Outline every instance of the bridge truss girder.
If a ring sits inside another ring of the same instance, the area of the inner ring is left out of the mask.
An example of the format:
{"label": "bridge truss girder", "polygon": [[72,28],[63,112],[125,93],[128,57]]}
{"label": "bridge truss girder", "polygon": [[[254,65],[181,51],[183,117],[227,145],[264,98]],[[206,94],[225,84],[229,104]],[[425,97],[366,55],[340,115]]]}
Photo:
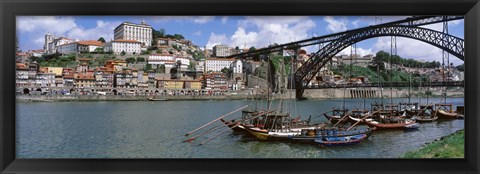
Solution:
{"label": "bridge truss girder", "polygon": [[349,46],[353,44],[370,38],[386,36],[396,36],[414,39],[427,43],[444,50],[464,61],[464,40],[460,38],[437,31],[429,29],[412,26],[395,25],[391,26],[380,25],[376,27],[371,27],[361,30],[343,35],[343,37],[331,41],[314,54],[295,72],[295,78],[296,98],[301,100],[305,88],[312,79],[313,79],[320,69],[338,53]]}

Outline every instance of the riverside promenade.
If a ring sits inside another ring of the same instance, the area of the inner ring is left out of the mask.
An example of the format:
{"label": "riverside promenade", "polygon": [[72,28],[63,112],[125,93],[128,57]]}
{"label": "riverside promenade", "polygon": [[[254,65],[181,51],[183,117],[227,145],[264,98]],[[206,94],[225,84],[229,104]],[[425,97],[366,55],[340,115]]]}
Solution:
{"label": "riverside promenade", "polygon": [[[241,90],[237,91],[233,91],[224,93],[220,95],[16,95],[17,102],[55,102],[84,101],[148,101],[149,98],[172,100],[242,100],[261,99],[267,97],[265,93],[257,93],[251,90]],[[365,89],[349,89],[345,90],[341,89],[308,89],[304,92],[307,99],[334,99],[345,98],[380,98],[382,94],[373,89],[367,89],[368,92],[361,92]],[[392,90],[386,89],[382,93],[384,98],[389,98],[392,94],[392,98],[408,98],[408,90],[402,89],[403,90],[396,89]],[[287,99],[295,99],[295,90],[287,90],[283,95],[279,94],[271,94],[270,98],[276,99],[280,98]],[[447,97],[464,97],[463,90],[451,90],[447,92]],[[417,91],[418,92],[411,92],[411,98],[425,97],[422,93]],[[437,97],[441,96],[442,91],[432,91],[432,95],[429,97]]]}

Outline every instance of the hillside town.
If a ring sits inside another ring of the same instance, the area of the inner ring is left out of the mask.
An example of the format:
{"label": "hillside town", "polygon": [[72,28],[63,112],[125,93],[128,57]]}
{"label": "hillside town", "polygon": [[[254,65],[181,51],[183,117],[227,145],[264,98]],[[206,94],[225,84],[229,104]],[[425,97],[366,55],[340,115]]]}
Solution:
{"label": "hillside town", "polygon": [[[261,87],[262,76],[258,71],[266,65],[259,59],[252,59],[240,60],[230,56],[249,51],[253,48],[233,48],[223,44],[215,45],[212,49],[202,48],[178,34],[168,37],[154,37],[154,28],[145,22],[138,24],[124,22],[114,29],[114,40],[106,41],[102,38],[95,40],[79,40],[45,33],[44,49],[17,52],[16,63],[16,80],[17,94],[22,95],[163,95],[224,95]],[[319,71],[316,78],[312,79],[310,85],[353,83],[369,83],[373,80],[363,76],[352,76],[346,78],[333,70],[344,65],[353,65],[365,68],[372,65],[376,55],[336,55],[330,62],[330,65],[323,68]],[[463,81],[463,73],[453,66],[419,67],[411,68],[400,65],[394,65],[384,64],[388,68],[394,68],[400,71],[428,76],[430,81]],[[296,69],[311,56],[304,50],[300,50],[297,57],[293,61],[292,68]]]}

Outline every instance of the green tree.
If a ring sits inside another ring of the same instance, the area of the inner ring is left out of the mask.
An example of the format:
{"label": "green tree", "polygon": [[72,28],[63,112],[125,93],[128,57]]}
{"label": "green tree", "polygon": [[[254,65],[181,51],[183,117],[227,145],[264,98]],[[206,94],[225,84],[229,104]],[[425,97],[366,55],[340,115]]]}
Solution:
{"label": "green tree", "polygon": [[256,48],[252,46],[252,47],[249,48],[249,52],[256,51]]}
{"label": "green tree", "polygon": [[183,35],[179,34],[174,34],[173,37],[178,40],[180,40],[185,39]]}
{"label": "green tree", "polygon": [[232,69],[228,67],[224,67],[221,71],[222,73],[226,74],[227,77],[230,78],[233,72],[233,70]]}
{"label": "green tree", "polygon": [[455,67],[459,70],[457,71],[465,71],[465,66],[466,65],[462,64]]}
{"label": "green tree", "polygon": [[147,71],[152,70],[151,64],[146,64],[144,70],[145,72],[149,72]]}
{"label": "green tree", "polygon": [[145,62],[145,58],[141,57],[137,57],[136,61],[139,62]]}
{"label": "green tree", "polygon": [[135,63],[136,59],[133,57],[128,57],[130,58],[126,58],[125,60],[128,64]]}
{"label": "green tree", "polygon": [[104,38],[102,37],[101,37],[96,41],[101,41],[99,42],[105,43],[106,42]]}
{"label": "green tree", "polygon": [[123,56],[127,54],[125,53],[127,52],[123,51],[121,52],[121,56]]}
{"label": "green tree", "polygon": [[165,73],[165,65],[163,64],[159,66],[157,64],[157,72],[160,73]]}
{"label": "green tree", "polygon": [[189,70],[194,71],[195,69],[195,63],[192,61],[190,61],[188,68]]}
{"label": "green tree", "polygon": [[104,48],[100,47],[97,48],[93,51],[99,53],[104,53]]}

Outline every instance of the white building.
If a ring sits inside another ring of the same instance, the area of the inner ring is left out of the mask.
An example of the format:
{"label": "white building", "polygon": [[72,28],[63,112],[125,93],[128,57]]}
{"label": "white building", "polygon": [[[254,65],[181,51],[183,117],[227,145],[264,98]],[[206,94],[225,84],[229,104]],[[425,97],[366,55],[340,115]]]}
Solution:
{"label": "white building", "polygon": [[54,38],[54,36],[50,34],[46,34],[45,37],[44,52],[47,54],[54,54],[57,52],[57,48],[61,45],[63,45],[76,42],[77,40],[70,39],[65,37]]}
{"label": "white building", "polygon": [[91,40],[87,40],[85,41],[81,41],[64,44],[57,47],[57,52],[61,54],[80,53],[89,52],[95,52],[96,49],[99,48],[103,47],[103,43],[99,41]]}
{"label": "white building", "polygon": [[207,58],[206,61],[206,71],[220,72],[223,68],[230,68],[231,64],[236,60],[232,58]]}
{"label": "white building", "polygon": [[231,67],[233,71],[233,73],[243,73],[243,62],[241,60],[238,60],[234,61],[231,65]]}
{"label": "white building", "polygon": [[51,87],[55,86],[55,74],[53,73],[37,73],[36,75],[36,79],[35,83],[37,86],[46,87]]}
{"label": "white building", "polygon": [[124,22],[115,28],[114,33],[114,39],[117,40],[123,39],[124,40],[135,40],[141,42],[142,46],[151,46],[152,40],[152,27],[143,21],[141,24],[135,24],[128,22]]}
{"label": "white building", "polygon": [[174,55],[170,54],[153,54],[148,57],[147,62],[149,64],[165,64],[165,62],[175,61],[174,60]]}
{"label": "white building", "polygon": [[205,61],[203,60],[201,61],[197,61],[195,66],[195,70],[198,72],[203,72],[205,68]]}
{"label": "white building", "polygon": [[121,54],[122,50],[123,51],[127,54],[140,54],[141,52],[141,42],[134,40],[130,40],[118,39],[110,42],[105,43],[104,51],[107,52],[111,51],[116,54]]}
{"label": "white building", "polygon": [[181,63],[181,69],[187,69],[189,65],[191,60],[189,58],[185,57],[176,57],[175,62],[180,61]]}
{"label": "white building", "polygon": [[186,57],[181,57],[170,54],[153,54],[148,57],[147,62],[149,64],[155,65],[157,64],[174,67],[177,61],[180,61],[181,63],[181,69],[185,69],[189,66],[191,59]]}
{"label": "white building", "polygon": [[217,45],[213,47],[213,53],[215,57],[224,57],[229,56],[231,55],[230,48],[226,45]]}

